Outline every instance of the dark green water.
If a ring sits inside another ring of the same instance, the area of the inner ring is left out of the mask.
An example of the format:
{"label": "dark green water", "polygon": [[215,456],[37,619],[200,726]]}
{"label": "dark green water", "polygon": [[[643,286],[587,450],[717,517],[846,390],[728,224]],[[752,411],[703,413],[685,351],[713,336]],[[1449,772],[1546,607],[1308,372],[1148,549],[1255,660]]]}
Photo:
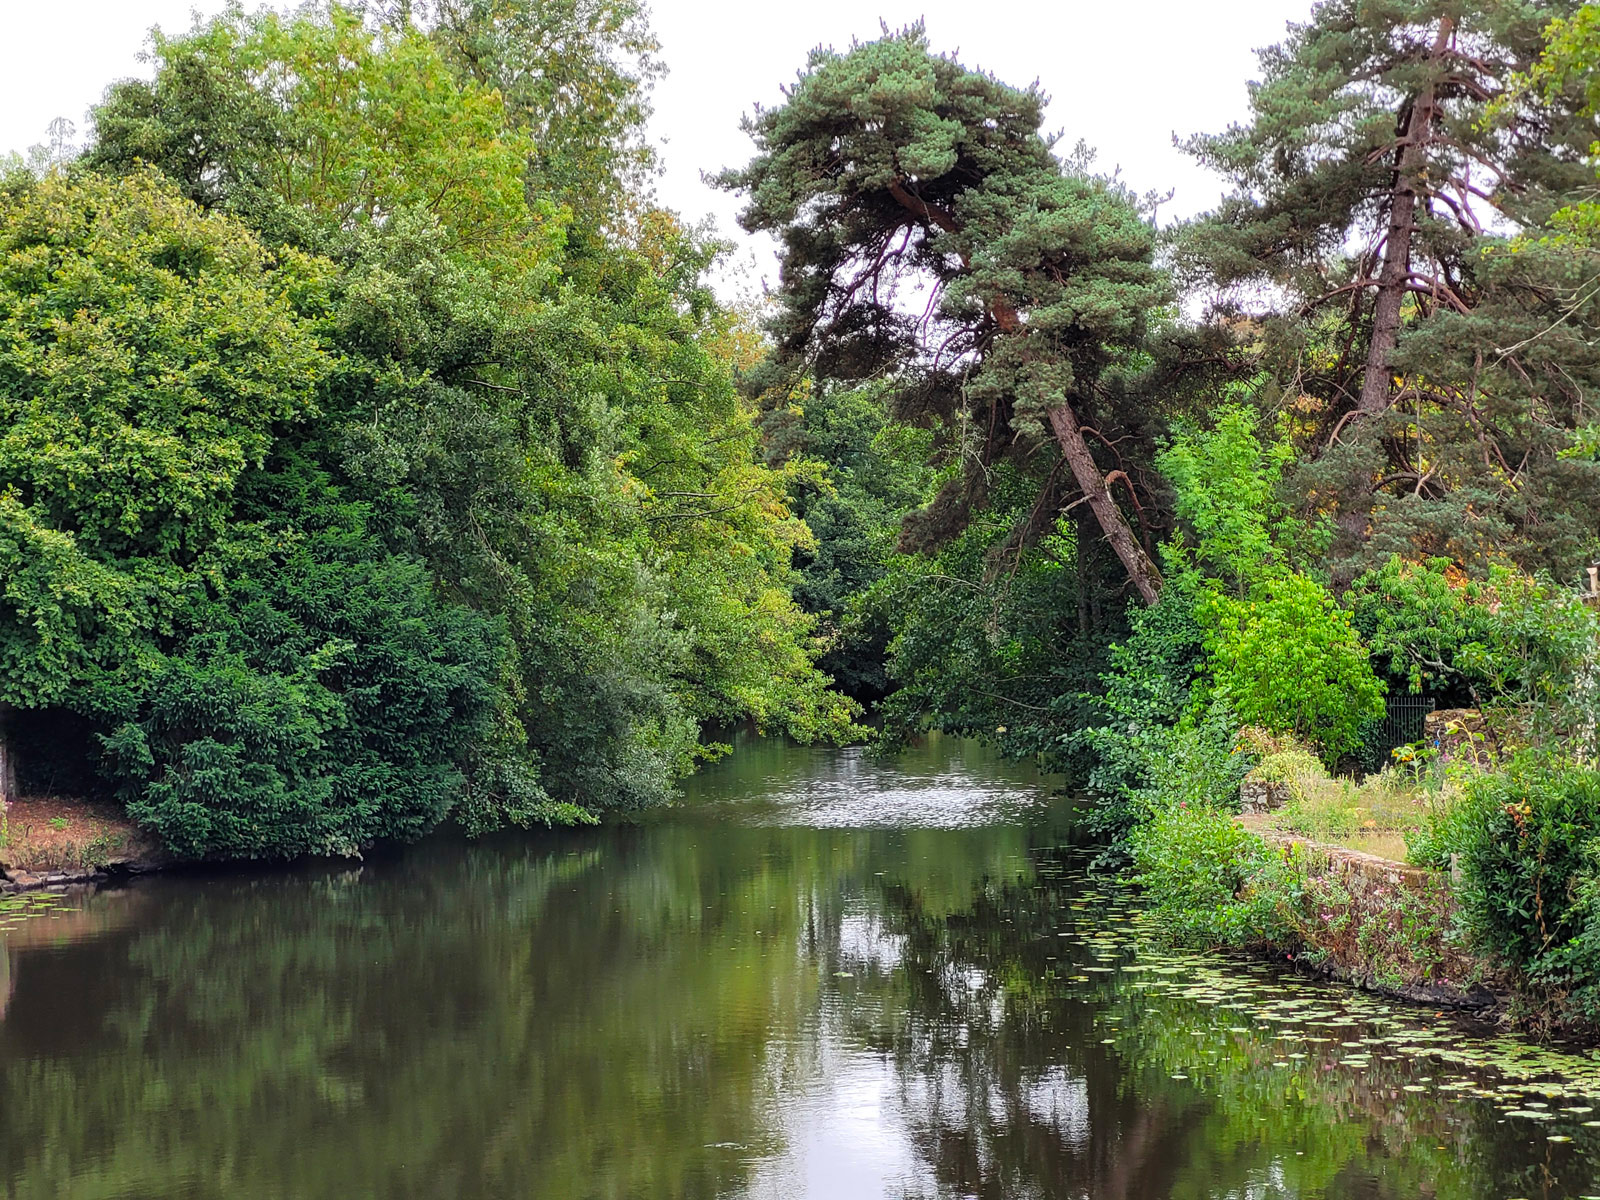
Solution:
{"label": "dark green water", "polygon": [[888,766],[857,755],[752,743],[697,781],[684,808],[634,826],[469,845],[439,842],[353,868],[164,879],[0,910],[0,1193],[12,1197],[177,1197],[890,1198],[1576,1197],[1598,1192],[1600,1063],[1499,1041],[1436,1017],[1243,965],[1151,947],[1129,896],[1087,878],[1041,781],[959,744],[936,742]]}

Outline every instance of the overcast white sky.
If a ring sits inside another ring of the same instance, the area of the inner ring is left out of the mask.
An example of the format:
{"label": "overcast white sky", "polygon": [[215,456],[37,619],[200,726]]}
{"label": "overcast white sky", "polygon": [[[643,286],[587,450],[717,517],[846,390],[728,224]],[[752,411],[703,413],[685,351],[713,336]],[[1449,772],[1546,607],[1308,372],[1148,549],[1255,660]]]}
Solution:
{"label": "overcast white sky", "polygon": [[[1011,0],[1006,4],[955,0],[820,0],[757,4],[727,0],[654,0],[654,21],[670,73],[657,90],[653,136],[665,146],[660,198],[692,221],[711,214],[723,234],[735,235],[738,199],[704,187],[699,173],[744,162],[750,147],[737,125],[754,103],[778,103],[780,85],[793,79],[810,47],[876,37],[880,18],[896,28],[922,16],[934,45],[1017,85],[1039,79],[1052,99],[1047,126],[1097,147],[1101,167],[1119,166],[1136,191],[1176,189],[1165,216],[1184,216],[1214,205],[1221,187],[1172,146],[1172,135],[1217,130],[1246,115],[1245,82],[1257,74],[1253,50],[1281,39],[1286,23],[1307,16],[1311,0]],[[216,12],[225,0],[0,0],[0,153],[43,142],[49,121],[63,115],[84,128],[86,111],[111,80],[148,72],[137,58],[152,24],[174,32],[188,27],[191,11]],[[775,275],[770,247],[743,240],[735,270],[753,282]]]}

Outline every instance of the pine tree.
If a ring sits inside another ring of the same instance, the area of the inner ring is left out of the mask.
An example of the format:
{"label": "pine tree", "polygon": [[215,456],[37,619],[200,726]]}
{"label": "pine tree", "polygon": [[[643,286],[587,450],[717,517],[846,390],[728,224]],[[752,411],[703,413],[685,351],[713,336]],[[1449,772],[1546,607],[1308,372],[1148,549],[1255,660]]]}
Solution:
{"label": "pine tree", "polygon": [[1039,130],[1045,98],[1036,87],[1019,90],[931,51],[921,25],[844,52],[816,50],[782,106],[760,112],[746,124],[759,150],[747,168],[723,173],[722,185],[749,193],[744,228],[776,233],[783,243],[781,310],[772,325],[778,377],[809,369],[821,378],[846,381],[895,376],[906,406],[916,406],[973,435],[960,452],[973,467],[934,503],[957,520],[981,494],[983,468],[1003,456],[1029,460],[1052,433],[1069,473],[1141,596],[1153,603],[1161,583],[1148,549],[1118,505],[1085,434],[1085,418],[1103,405],[1102,378],[1142,340],[1148,311],[1167,301],[1167,281],[1152,265],[1154,234],[1135,203],[1118,186],[1063,165]]}
{"label": "pine tree", "polygon": [[1568,266],[1549,254],[1510,255],[1507,236],[1540,226],[1586,179],[1579,152],[1593,137],[1574,104],[1560,95],[1503,100],[1514,77],[1539,54],[1542,30],[1555,11],[1575,7],[1510,0],[1330,0],[1262,57],[1263,80],[1252,86],[1250,123],[1187,142],[1191,152],[1234,184],[1234,194],[1181,238],[1178,259],[1190,280],[1216,287],[1214,316],[1246,332],[1295,413],[1308,462],[1295,478],[1308,508],[1336,515],[1335,576],[1344,579],[1390,553],[1445,554],[1467,563],[1505,552],[1527,564],[1571,570],[1591,542],[1600,510],[1600,474],[1563,456],[1600,368],[1581,338],[1532,336],[1552,319]]}

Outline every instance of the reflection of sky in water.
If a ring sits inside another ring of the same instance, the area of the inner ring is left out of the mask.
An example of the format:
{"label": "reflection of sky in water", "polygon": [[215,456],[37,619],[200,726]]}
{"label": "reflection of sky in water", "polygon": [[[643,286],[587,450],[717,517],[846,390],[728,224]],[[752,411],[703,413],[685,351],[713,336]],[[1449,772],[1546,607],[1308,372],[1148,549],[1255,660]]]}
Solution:
{"label": "reflection of sky in water", "polygon": [[927,1191],[934,1180],[917,1154],[898,1108],[900,1103],[894,1069],[881,1055],[849,1048],[835,1031],[822,1031],[814,1050],[817,1073],[801,1094],[784,1097],[779,1121],[785,1149],[755,1166],[748,1187],[740,1192],[751,1200],[792,1200],[796,1197],[890,1197]]}
{"label": "reflection of sky in water", "polygon": [[[861,1023],[871,1024],[883,1000],[847,986],[829,993],[803,1033],[768,1047],[767,1106],[782,1148],[764,1157],[753,1147],[727,1147],[752,1158],[750,1181],[738,1194],[751,1200],[792,1200],[797,1197],[912,1197],[938,1194],[938,1182],[918,1141],[938,1136],[932,1126],[959,1121],[974,1099],[955,1062],[941,1061],[932,1071],[909,1074],[886,1053],[862,1047]],[[1024,764],[1007,763],[977,745],[934,736],[894,757],[879,757],[863,749],[821,750],[768,742],[742,745],[734,757],[691,780],[678,819],[733,821],[745,826],[832,829],[969,829],[1018,824],[1039,811],[1051,793],[1052,780]],[[889,978],[904,964],[905,937],[886,928],[880,897],[845,896],[835,941],[838,966],[855,977]],[[1032,1119],[1059,1129],[1064,1143],[1078,1146],[1089,1134],[1086,1085],[1051,1066],[1031,1076],[1023,1100]],[[955,994],[976,994],[987,983],[983,970],[971,967],[953,971],[943,984]],[[1001,1124],[1007,1120],[1005,1097],[997,1086],[981,1101]],[[955,1048],[966,1044],[966,1029],[945,1030]],[[997,999],[990,1021],[1003,1022]]]}
{"label": "reflection of sky in water", "polygon": [[[971,828],[1022,821],[1050,794],[1052,780],[1025,764],[1007,763],[977,745],[929,736],[924,743],[891,757],[880,757],[861,747],[832,750],[758,743],[741,747],[731,760],[713,766],[688,783],[685,800],[696,816],[758,825],[827,828]],[[806,762],[806,770],[795,769],[799,758]]]}

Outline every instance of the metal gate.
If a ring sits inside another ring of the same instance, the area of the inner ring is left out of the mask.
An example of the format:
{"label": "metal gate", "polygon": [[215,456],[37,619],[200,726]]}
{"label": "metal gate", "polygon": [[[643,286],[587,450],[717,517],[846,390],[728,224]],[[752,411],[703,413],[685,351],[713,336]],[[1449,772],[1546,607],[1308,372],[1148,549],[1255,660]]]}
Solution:
{"label": "metal gate", "polygon": [[1422,740],[1424,733],[1426,716],[1435,710],[1436,703],[1433,697],[1406,694],[1387,697],[1385,715],[1369,723],[1363,733],[1363,766],[1369,771],[1377,770],[1388,762],[1394,749]]}

